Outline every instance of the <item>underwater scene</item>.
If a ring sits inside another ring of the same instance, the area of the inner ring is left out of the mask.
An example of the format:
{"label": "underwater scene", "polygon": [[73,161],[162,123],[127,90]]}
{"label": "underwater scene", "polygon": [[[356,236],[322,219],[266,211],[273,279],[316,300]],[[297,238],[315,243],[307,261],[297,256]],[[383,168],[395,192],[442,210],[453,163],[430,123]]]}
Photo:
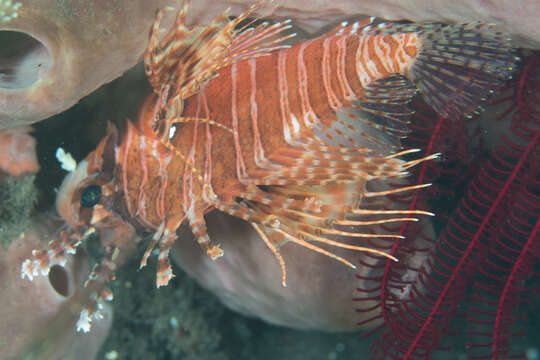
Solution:
{"label": "underwater scene", "polygon": [[540,359],[540,1],[508,1],[326,0],[197,1],[190,0],[0,0],[0,360],[189,360]]}

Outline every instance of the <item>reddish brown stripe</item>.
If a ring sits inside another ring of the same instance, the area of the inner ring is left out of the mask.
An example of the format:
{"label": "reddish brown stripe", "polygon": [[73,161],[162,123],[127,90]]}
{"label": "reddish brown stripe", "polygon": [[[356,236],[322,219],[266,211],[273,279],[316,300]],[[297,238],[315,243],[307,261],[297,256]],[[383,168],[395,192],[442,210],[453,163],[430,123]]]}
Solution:
{"label": "reddish brown stripe", "polygon": [[342,102],[340,102],[338,97],[332,87],[332,80],[333,78],[337,79],[337,75],[335,72],[335,68],[332,68],[332,58],[336,58],[334,54],[330,52],[330,50],[335,39],[334,37],[333,37],[323,39],[323,47],[322,70],[322,77],[324,85],[324,90],[328,99],[328,103],[333,110],[336,111],[342,106]]}
{"label": "reddish brown stripe", "polygon": [[383,63],[383,59],[380,58],[377,49],[379,46],[379,42],[381,41],[381,37],[369,37],[367,43],[368,54],[369,58],[375,65],[377,73],[372,75],[374,81],[378,78],[384,77],[388,75],[388,73]]}
{"label": "reddish brown stripe", "polygon": [[[399,49],[399,43],[395,40],[393,36],[388,35],[386,36],[381,37],[381,42],[385,43],[386,45],[390,47],[390,50],[389,54],[386,54],[385,60],[391,62],[393,72],[397,72],[400,68],[399,64],[400,60],[397,57],[397,53]],[[403,60],[400,61],[404,61],[404,58]]]}
{"label": "reddish brown stripe", "polygon": [[301,102],[299,91],[298,82],[298,70],[297,66],[298,58],[299,44],[295,44],[294,46],[289,49],[286,53],[286,67],[287,81],[289,89],[288,95],[290,110],[292,114],[296,117],[301,124],[303,124]]}
{"label": "reddish brown stripe", "polygon": [[351,36],[346,39],[346,47],[345,62],[346,66],[345,71],[345,75],[347,79],[349,85],[352,89],[358,99],[363,98],[364,91],[365,91],[358,77],[357,71],[356,60],[356,54],[360,45],[359,37]]}
{"label": "reddish brown stripe", "polygon": [[242,158],[242,162],[246,169],[255,168],[254,153],[255,143],[253,125],[253,120],[251,117],[252,104],[250,103],[253,91],[256,91],[257,84],[252,84],[251,69],[251,64],[247,61],[242,61],[232,68],[236,68],[236,87],[233,86],[236,92],[235,96],[236,102],[235,108],[238,120],[238,133],[239,131],[238,142]]}
{"label": "reddish brown stripe", "polygon": [[308,101],[319,120],[322,123],[327,127],[331,127],[336,118],[335,114],[331,109],[325,89],[322,76],[323,68],[322,56],[323,52],[322,39],[319,39],[307,47],[304,52],[304,61],[307,72],[307,87]]}

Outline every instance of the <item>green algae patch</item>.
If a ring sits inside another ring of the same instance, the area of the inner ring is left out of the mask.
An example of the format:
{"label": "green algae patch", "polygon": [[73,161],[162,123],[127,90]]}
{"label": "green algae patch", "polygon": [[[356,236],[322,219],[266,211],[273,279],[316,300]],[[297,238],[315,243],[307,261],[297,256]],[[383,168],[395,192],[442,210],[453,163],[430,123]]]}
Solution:
{"label": "green algae patch", "polygon": [[0,245],[3,249],[7,248],[13,239],[26,230],[30,223],[30,215],[37,201],[38,192],[34,184],[35,175],[29,175],[25,176],[8,176],[0,177]]}

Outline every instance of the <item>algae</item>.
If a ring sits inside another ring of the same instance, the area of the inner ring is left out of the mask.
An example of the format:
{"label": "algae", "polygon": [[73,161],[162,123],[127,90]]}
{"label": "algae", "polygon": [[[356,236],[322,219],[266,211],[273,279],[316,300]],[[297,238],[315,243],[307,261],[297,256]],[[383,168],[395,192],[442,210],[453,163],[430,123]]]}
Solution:
{"label": "algae", "polygon": [[24,232],[31,222],[30,215],[37,201],[37,196],[38,192],[34,184],[35,175],[17,176],[5,176],[0,178],[0,247],[7,248],[13,239],[17,237],[20,233]]}
{"label": "algae", "polygon": [[202,289],[178,268],[174,270],[176,277],[168,286],[158,289],[155,285],[155,261],[150,260],[148,266],[141,271],[137,271],[140,259],[147,243],[143,242],[138,252],[130,256],[130,261],[120,268],[117,274],[117,279],[110,284],[114,294],[114,319],[111,333],[98,358],[113,359],[130,359],[134,360],[145,359],[227,360],[230,358],[224,353],[221,343],[221,336],[218,326],[224,310],[215,297]]}
{"label": "algae", "polygon": [[368,354],[371,343],[357,333],[328,333],[316,331],[302,331],[270,325],[259,320],[247,318],[225,308],[214,295],[202,288],[181,269],[173,264],[173,271],[176,276],[167,286],[157,289],[155,285],[156,263],[156,256],[151,256],[146,267],[138,272],[139,263],[149,239],[141,242],[138,250],[130,255],[130,260],[117,271],[117,279],[109,283],[113,293],[114,320],[108,339],[101,349],[97,359],[114,360],[140,360],[144,359],[161,360],[173,359],[190,360],[272,360],[280,359],[295,360],[338,360],[357,359],[354,354]]}

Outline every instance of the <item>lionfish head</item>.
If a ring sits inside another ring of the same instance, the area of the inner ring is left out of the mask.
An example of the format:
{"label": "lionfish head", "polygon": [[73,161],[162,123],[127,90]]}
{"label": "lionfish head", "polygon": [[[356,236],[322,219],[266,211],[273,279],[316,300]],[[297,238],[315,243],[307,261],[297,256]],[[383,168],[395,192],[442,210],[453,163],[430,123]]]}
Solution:
{"label": "lionfish head", "polygon": [[65,179],[58,193],[56,206],[59,213],[68,225],[68,230],[60,232],[59,238],[50,241],[46,249],[33,249],[31,258],[24,260],[21,265],[21,278],[27,277],[31,282],[37,276],[46,276],[54,265],[64,266],[67,261],[67,256],[75,254],[79,246],[91,234],[97,231],[104,250],[101,261],[95,265],[84,286],[87,299],[83,300],[81,313],[77,326],[78,331],[89,331],[92,320],[99,317],[102,306],[102,301],[112,299],[112,294],[106,285],[107,281],[114,279],[114,273],[124,257],[118,256],[119,251],[116,242],[120,239],[132,239],[134,232],[131,226],[121,219],[113,210],[113,204],[116,187],[114,174],[115,168],[115,150],[118,138],[117,131],[110,126],[107,134],[94,151],[87,156]]}
{"label": "lionfish head", "polygon": [[114,175],[115,165],[115,148],[118,136],[116,129],[110,126],[107,134],[94,151],[89,154],[83,161],[79,163],[76,169],[65,178],[59,190],[56,202],[57,211],[73,230],[83,232],[89,229],[105,226],[116,217],[113,212],[113,201],[116,188]]}

